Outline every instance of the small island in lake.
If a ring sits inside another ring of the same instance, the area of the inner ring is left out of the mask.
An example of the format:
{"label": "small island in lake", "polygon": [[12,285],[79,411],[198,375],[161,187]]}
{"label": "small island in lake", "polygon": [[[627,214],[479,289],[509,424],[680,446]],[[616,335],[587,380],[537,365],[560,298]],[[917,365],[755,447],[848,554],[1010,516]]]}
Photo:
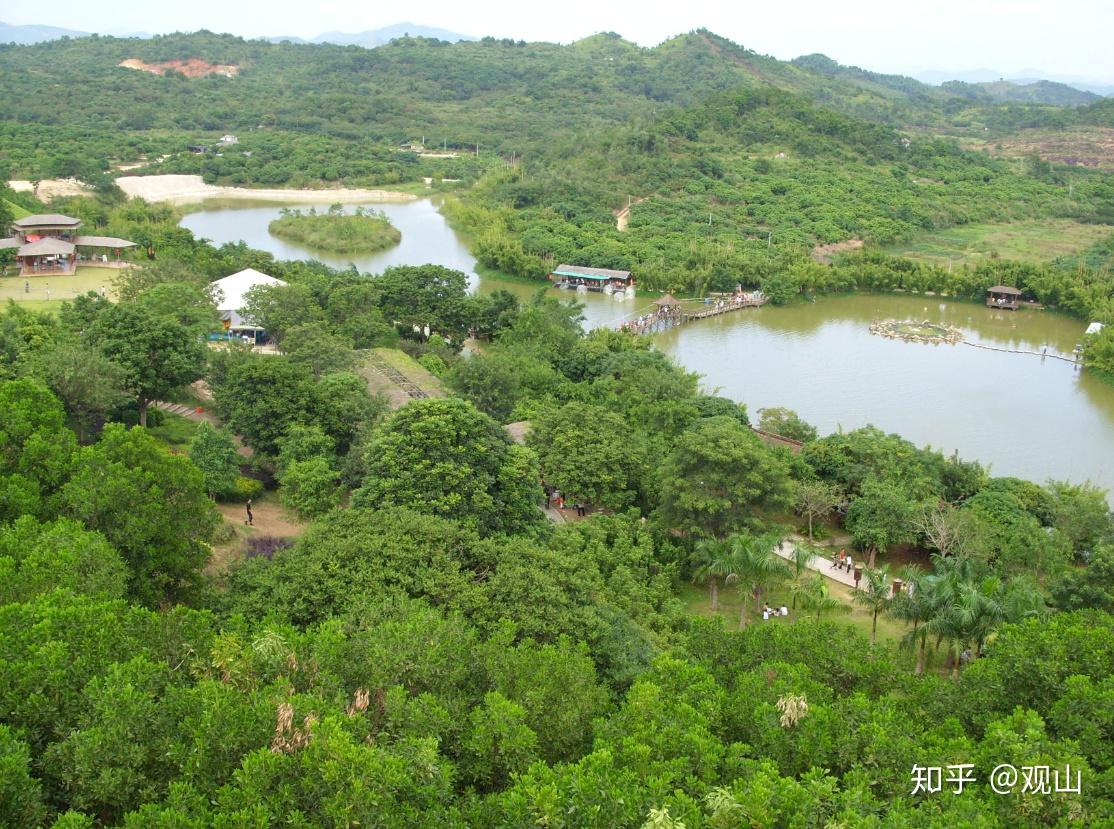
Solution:
{"label": "small island in lake", "polygon": [[334,204],[325,212],[319,213],[311,207],[308,211],[293,209],[283,209],[279,217],[270,222],[268,229],[274,236],[317,250],[343,254],[376,252],[398,244],[401,238],[401,232],[391,225],[384,212],[358,206],[353,214],[345,214],[340,204]]}

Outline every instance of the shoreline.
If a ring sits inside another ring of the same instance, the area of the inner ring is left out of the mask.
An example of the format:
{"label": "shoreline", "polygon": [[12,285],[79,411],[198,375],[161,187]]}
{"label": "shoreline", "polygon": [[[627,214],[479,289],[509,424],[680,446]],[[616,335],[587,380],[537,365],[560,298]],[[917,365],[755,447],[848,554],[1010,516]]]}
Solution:
{"label": "shoreline", "polygon": [[201,204],[210,201],[251,202],[277,204],[321,204],[398,203],[416,200],[418,196],[406,192],[375,189],[341,188],[300,190],[275,188],[265,189],[212,185],[205,183],[200,175],[167,174],[144,176],[121,176],[114,181],[129,198],[137,197],[152,203],[165,203],[177,206]]}

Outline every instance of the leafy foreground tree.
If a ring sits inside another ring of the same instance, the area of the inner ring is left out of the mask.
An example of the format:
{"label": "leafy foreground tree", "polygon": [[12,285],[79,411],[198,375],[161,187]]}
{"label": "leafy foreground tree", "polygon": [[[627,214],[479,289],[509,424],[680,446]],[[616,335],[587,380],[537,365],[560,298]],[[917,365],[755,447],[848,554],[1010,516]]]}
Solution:
{"label": "leafy foreground tree", "polygon": [[197,380],[203,373],[207,357],[207,350],[202,340],[187,328],[171,318],[161,317],[139,305],[119,304],[110,307],[98,315],[90,333],[92,340],[124,373],[124,387],[135,397],[138,407],[140,426],[146,426],[147,411],[151,402],[182,386]]}
{"label": "leafy foreground tree", "polygon": [[598,407],[579,403],[569,403],[559,409],[547,411],[535,421],[527,443],[537,451],[546,482],[569,496],[612,509],[621,509],[635,502],[645,469],[645,455],[634,435],[620,416]]}
{"label": "leafy foreground tree", "polygon": [[788,506],[793,496],[788,464],[779,456],[762,444],[752,432],[733,417],[718,416],[701,420],[692,428],[682,433],[660,472],[661,518],[669,526],[691,533],[704,533],[719,539],[742,526],[756,508],[778,508]]}
{"label": "leafy foreground tree", "polygon": [[206,489],[211,499],[229,495],[235,490],[235,483],[240,471],[240,457],[231,436],[222,429],[214,428],[209,422],[203,422],[198,425],[189,447],[189,458],[203,475]]}
{"label": "leafy foreground tree", "polygon": [[50,348],[34,352],[28,364],[29,373],[43,380],[62,402],[77,428],[78,441],[83,442],[92,430],[129,397],[124,389],[125,375],[122,369],[99,352],[76,341],[63,341]]}
{"label": "leafy foreground tree", "polygon": [[403,507],[454,519],[478,529],[482,534],[519,532],[541,521],[539,474],[536,457],[524,447],[513,444],[498,424],[461,399],[427,399],[410,403],[390,417],[375,434],[366,451],[367,476],[362,487],[353,493],[352,505],[380,509]]}
{"label": "leafy foreground tree", "polygon": [[82,448],[75,457],[72,474],[58,496],[62,513],[82,521],[86,527],[101,533],[122,555],[130,568],[129,594],[149,606],[182,595],[195,585],[208,558],[208,543],[219,518],[206,493],[203,475],[187,458],[167,454],[145,431],[114,424],[107,426],[98,444]]}

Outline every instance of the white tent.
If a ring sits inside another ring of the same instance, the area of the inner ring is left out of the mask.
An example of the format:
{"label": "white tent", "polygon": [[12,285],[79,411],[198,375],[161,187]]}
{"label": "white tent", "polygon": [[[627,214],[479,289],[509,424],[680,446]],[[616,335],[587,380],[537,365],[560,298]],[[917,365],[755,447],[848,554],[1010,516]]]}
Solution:
{"label": "white tent", "polygon": [[1084,334],[1097,334],[1103,330],[1104,324],[1098,321],[1090,323],[1086,330]]}
{"label": "white tent", "polygon": [[246,295],[251,289],[261,286],[286,285],[285,282],[250,268],[249,268],[223,278],[212,283],[213,296],[222,320],[228,321],[230,329],[255,328],[254,324],[240,315],[240,310],[246,303]]}

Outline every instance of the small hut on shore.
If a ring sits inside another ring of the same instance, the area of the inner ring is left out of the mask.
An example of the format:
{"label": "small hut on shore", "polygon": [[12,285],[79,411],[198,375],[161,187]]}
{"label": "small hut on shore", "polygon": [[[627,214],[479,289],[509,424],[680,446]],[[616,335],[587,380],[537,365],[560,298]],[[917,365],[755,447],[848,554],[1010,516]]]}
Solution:
{"label": "small hut on shore", "polygon": [[1019,308],[1022,291],[1012,286],[999,285],[989,288],[987,292],[986,305],[990,307],[1003,309],[1016,310]]}

